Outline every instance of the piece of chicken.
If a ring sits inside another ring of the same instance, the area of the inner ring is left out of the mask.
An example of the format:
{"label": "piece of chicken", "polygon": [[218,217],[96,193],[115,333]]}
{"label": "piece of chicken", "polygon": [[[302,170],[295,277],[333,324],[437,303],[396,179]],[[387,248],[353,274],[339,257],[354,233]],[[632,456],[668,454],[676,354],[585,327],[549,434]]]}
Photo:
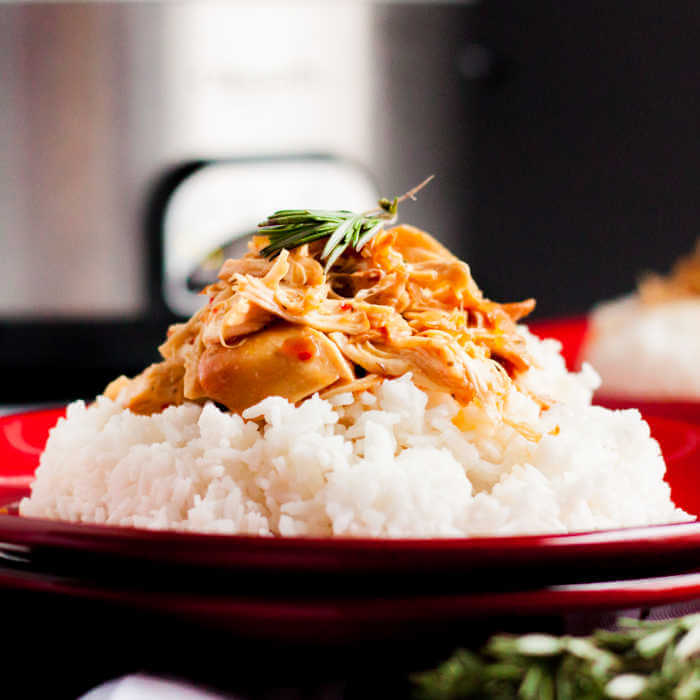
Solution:
{"label": "piece of chicken", "polygon": [[132,380],[123,375],[111,382],[104,391],[104,395],[113,400],[120,400],[125,407],[137,414],[150,414],[161,411],[169,405],[180,405],[184,400],[183,389],[184,366],[176,361],[167,360],[162,362],[153,364]]}
{"label": "piece of chicken", "polygon": [[639,284],[639,295],[643,304],[650,305],[691,298],[700,296],[700,237],[696,243],[694,252],[679,259],[668,276],[650,274],[644,277]]}
{"label": "piece of chicken", "polygon": [[[419,386],[449,392],[463,405],[476,401],[500,410],[513,379],[531,366],[524,339],[516,328],[516,320],[533,310],[534,300],[501,305],[484,297],[467,266],[428,234],[412,226],[399,226],[379,233],[360,251],[348,250],[327,274],[318,261],[322,242],[303,245],[269,260],[259,255],[267,239],[255,238],[246,257],[225,262],[215,283],[204,290],[210,301],[186,323],[172,325],[160,350],[165,362],[150,367],[132,381],[122,377],[107,388],[107,395],[120,398],[133,412],[150,413],[184,400],[213,400],[238,413],[268,396],[279,395],[295,403],[319,391],[358,391],[381,378],[412,372]],[[353,367],[360,366],[372,378],[356,380]]]}
{"label": "piece of chicken", "polygon": [[230,411],[239,413],[269,396],[279,395],[294,403],[341,380],[352,381],[355,377],[352,367],[334,344],[321,332],[307,327],[283,323],[242,338],[232,347],[212,345],[205,349],[199,361],[199,383],[208,397],[226,406]]}

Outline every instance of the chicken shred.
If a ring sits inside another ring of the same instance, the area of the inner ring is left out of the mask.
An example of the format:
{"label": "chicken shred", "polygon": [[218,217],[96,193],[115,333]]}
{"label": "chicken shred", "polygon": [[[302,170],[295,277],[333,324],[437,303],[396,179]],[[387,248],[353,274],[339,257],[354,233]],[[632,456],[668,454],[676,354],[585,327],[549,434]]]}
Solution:
{"label": "chicken shred", "polygon": [[184,323],[172,325],[159,351],[164,359],[133,379],[119,377],[104,392],[135,412],[150,413],[162,410],[163,405],[190,400],[214,400],[239,413],[265,396],[278,394],[297,402],[317,392],[324,396],[363,391],[385,378],[411,372],[416,383],[426,389],[448,392],[462,405],[475,404],[501,412],[510,387],[533,363],[515,323],[534,309],[534,300],[500,304],[486,299],[472,277],[469,267],[423,230],[402,224],[376,235],[361,251],[346,251],[326,274],[318,259],[321,248],[318,242],[283,251],[272,261],[259,255],[268,239],[258,236],[251,241],[249,253],[240,259],[224,261],[216,282],[202,290],[209,302]]}
{"label": "chicken shred", "polygon": [[700,296],[700,238],[697,239],[694,252],[677,261],[670,274],[666,277],[656,274],[649,274],[642,279],[639,284],[639,292],[642,303],[646,305],[650,305]]}

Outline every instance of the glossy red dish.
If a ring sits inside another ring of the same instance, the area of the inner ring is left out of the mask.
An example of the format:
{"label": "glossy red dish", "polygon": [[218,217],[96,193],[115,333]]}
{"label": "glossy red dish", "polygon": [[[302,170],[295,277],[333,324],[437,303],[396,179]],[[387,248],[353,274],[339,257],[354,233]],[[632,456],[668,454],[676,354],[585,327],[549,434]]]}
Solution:
{"label": "glossy red dish", "polygon": [[[239,588],[249,582],[259,589],[263,577],[273,571],[277,576],[304,577],[331,577],[358,590],[366,586],[365,575],[381,576],[388,586],[425,590],[435,583],[437,576],[449,577],[451,586],[459,590],[482,588],[491,580],[503,580],[504,572],[517,572],[517,577],[508,579],[513,584],[570,583],[599,578],[626,578],[687,571],[700,566],[700,526],[699,522],[566,535],[473,538],[434,540],[385,540],[367,539],[269,538],[165,532],[68,523],[0,514],[0,555],[24,561],[24,570],[41,570],[62,576],[114,576],[127,566],[148,565],[156,577],[161,570],[165,581],[175,567],[180,577],[204,569],[217,575],[205,581],[236,575]],[[0,417],[0,504],[12,502],[25,495],[50,428],[63,410],[47,410]],[[659,441],[667,461],[667,477],[676,504],[695,515],[700,515],[700,491],[697,480],[700,469],[700,427],[651,416],[652,433]],[[444,577],[438,585],[444,589]]]}
{"label": "glossy red dish", "polygon": [[[639,399],[635,397],[613,396],[606,395],[603,389],[595,394],[594,403],[613,409],[636,408],[642,411],[645,415],[665,417],[700,424],[700,401],[660,400]],[[562,342],[562,353],[570,370],[580,367],[580,355],[588,327],[588,320],[586,316],[572,317],[534,322],[530,326],[531,331],[542,338],[554,338]]]}
{"label": "glossy red dish", "polygon": [[542,587],[509,591],[490,590],[484,592],[375,595],[368,596],[299,594],[293,591],[286,594],[246,595],[234,591],[226,594],[194,591],[135,590],[95,584],[88,581],[58,581],[39,575],[21,577],[0,573],[0,587],[61,595],[115,605],[132,610],[160,614],[214,628],[222,628],[239,637],[276,641],[349,643],[364,640],[388,639],[405,637],[408,631],[413,639],[423,631],[454,629],[465,623],[489,626],[497,618],[563,617],[573,612],[593,619],[604,612],[656,607],[696,601],[690,604],[693,611],[700,597],[700,570],[689,573],[663,577]]}
{"label": "glossy red dish", "polygon": [[[398,639],[421,630],[443,632],[466,620],[485,625],[498,616],[561,616],[568,612],[595,614],[610,610],[669,604],[700,597],[700,522],[566,535],[434,540],[402,540],[271,538],[174,533],[67,523],[4,514],[0,516],[0,588],[64,596],[80,602],[95,601],[135,613],[150,612],[225,630],[240,637],[260,640],[347,643],[365,640]],[[49,430],[64,411],[48,410],[0,417],[0,503],[8,504],[26,494]],[[700,515],[700,427],[652,416],[649,423],[666,456],[669,480],[676,503],[693,514]]]}

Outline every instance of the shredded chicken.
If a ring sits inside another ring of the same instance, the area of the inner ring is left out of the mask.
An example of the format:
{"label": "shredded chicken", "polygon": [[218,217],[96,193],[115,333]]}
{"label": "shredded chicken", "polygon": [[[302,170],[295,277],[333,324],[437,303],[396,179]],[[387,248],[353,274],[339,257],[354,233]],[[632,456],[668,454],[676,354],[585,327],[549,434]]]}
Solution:
{"label": "shredded chicken", "polygon": [[670,274],[666,277],[655,274],[649,274],[642,279],[639,285],[639,292],[642,303],[650,305],[676,300],[700,296],[700,240],[698,238],[694,252],[680,259],[674,266]]}
{"label": "shredded chicken", "polygon": [[164,360],[130,381],[123,376],[111,384],[105,392],[135,412],[151,413],[183,400],[213,400],[238,413],[269,395],[282,395],[295,403],[319,391],[325,398],[345,392],[360,392],[385,378],[411,372],[418,386],[448,392],[464,406],[474,404],[499,410],[516,376],[533,365],[515,323],[534,308],[534,299],[502,305],[486,299],[472,277],[470,269],[427,233],[404,224],[377,234],[361,251],[346,251],[327,274],[318,260],[321,248],[318,244],[303,245],[291,251],[284,250],[273,260],[263,258],[259,252],[268,242],[264,237],[253,238],[248,255],[222,264],[218,281],[203,290],[209,302],[186,323],[173,325],[159,350]]}

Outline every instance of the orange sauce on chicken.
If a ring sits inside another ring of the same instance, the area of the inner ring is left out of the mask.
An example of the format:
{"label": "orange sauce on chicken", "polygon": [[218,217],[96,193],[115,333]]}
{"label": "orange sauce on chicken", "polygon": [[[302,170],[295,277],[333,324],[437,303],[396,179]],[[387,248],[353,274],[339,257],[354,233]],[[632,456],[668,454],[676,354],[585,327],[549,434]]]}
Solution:
{"label": "orange sauce on chicken", "polygon": [[534,308],[534,299],[504,305],[486,299],[472,277],[470,268],[426,232],[404,224],[380,232],[359,251],[348,249],[327,271],[320,262],[323,240],[282,251],[273,260],[260,255],[268,240],[260,235],[251,241],[249,253],[242,258],[226,260],[219,271],[219,281],[202,290],[210,301],[185,323],[173,325],[159,350],[164,359],[131,380],[121,377],[104,391],[110,398],[119,398],[127,408],[144,414],[160,411],[165,404],[213,400],[238,413],[269,395],[280,395],[296,403],[319,391],[322,396],[363,391],[386,378],[410,373],[418,387],[450,393],[463,407],[473,403],[501,408],[513,382],[533,364],[515,323]]}

